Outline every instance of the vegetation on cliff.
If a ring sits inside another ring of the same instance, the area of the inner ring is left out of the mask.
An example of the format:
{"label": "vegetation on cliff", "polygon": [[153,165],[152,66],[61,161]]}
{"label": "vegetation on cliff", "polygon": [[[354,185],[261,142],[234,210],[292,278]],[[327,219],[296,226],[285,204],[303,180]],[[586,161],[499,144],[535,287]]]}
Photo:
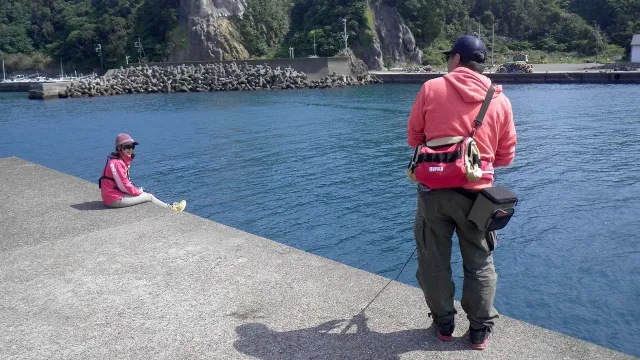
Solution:
{"label": "vegetation on cliff", "polygon": [[177,23],[178,0],[2,0],[0,4],[0,53],[4,54],[7,66],[17,69],[44,69],[53,59],[64,62],[65,68],[69,65],[80,68],[99,67],[101,62],[95,47],[99,44],[102,46],[104,68],[118,66],[126,62],[126,55],[131,56],[131,61],[137,61],[138,54],[134,44],[140,37],[147,58],[160,60],[166,56],[172,44],[170,36]]}
{"label": "vegetation on cliff", "polygon": [[[243,39],[243,44],[253,56],[289,56],[289,47],[294,47],[296,56],[314,55],[313,40],[315,35],[317,56],[333,56],[344,47],[342,18],[346,18],[349,46],[357,51],[370,45],[375,33],[371,2],[380,1],[396,6],[414,35],[417,45],[425,52],[424,61],[432,64],[443,60],[437,51],[450,46],[451,41],[461,34],[479,32],[482,39],[489,39],[495,25],[496,42],[495,51],[505,53],[516,50],[533,51],[540,60],[548,53],[573,53],[585,56],[599,55],[612,57],[629,51],[629,44],[632,34],[640,32],[640,1],[630,0],[248,0],[248,8],[243,17],[233,19]],[[98,68],[101,61],[95,49],[101,43],[105,68],[125,65],[127,55],[136,63],[138,54],[134,44],[139,38],[144,48],[146,61],[160,61],[166,58],[180,36],[176,34],[179,0],[5,0],[0,2],[0,50],[8,66],[14,68],[44,68],[52,62],[71,64],[79,69]]]}
{"label": "vegetation on cliff", "polygon": [[314,55],[313,40],[315,35],[316,48],[315,53],[319,56],[333,56],[344,48],[344,26],[342,19],[347,18],[347,33],[351,45],[365,45],[359,42],[360,35],[373,30],[366,13],[369,7],[367,0],[354,0],[350,1],[338,0],[296,0],[291,11],[291,25],[290,30],[279,50],[278,55],[287,56],[289,47],[293,47],[298,56]]}
{"label": "vegetation on cliff", "polygon": [[250,54],[257,57],[273,55],[274,49],[278,47],[284,37],[288,32],[290,24],[290,10],[293,5],[293,0],[247,0],[247,9],[242,17],[236,17],[234,20],[244,40],[244,44]]}

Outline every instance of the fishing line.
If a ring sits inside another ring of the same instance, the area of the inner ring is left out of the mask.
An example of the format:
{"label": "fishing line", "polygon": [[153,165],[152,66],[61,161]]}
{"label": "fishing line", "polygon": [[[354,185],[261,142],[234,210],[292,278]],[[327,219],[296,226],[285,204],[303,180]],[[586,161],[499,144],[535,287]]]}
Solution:
{"label": "fishing line", "polygon": [[358,314],[354,316],[350,322],[347,325],[341,332],[341,334],[345,334],[353,325],[354,321],[359,315],[362,316],[366,310],[378,297],[392,282],[397,280],[405,268],[412,259],[418,247],[415,247],[412,252],[408,259],[398,273],[394,279],[390,279],[387,283],[374,297]]}

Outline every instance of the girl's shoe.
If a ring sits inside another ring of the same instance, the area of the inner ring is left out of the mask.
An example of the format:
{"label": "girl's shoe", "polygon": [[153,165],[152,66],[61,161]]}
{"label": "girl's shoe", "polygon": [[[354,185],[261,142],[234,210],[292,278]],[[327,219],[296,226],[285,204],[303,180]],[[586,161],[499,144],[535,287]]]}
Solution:
{"label": "girl's shoe", "polygon": [[175,202],[169,206],[170,209],[176,212],[182,212],[186,207],[186,202],[187,201],[183,200],[179,202]]}

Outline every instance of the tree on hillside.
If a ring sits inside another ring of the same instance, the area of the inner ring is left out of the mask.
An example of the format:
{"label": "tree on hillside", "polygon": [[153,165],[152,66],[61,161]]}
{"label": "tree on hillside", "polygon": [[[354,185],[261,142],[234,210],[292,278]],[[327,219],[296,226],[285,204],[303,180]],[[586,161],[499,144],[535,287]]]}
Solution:
{"label": "tree on hillside", "polygon": [[305,55],[313,54],[313,43],[309,41],[309,33],[313,30],[316,34],[317,52],[319,56],[333,56],[344,48],[342,19],[347,18],[347,32],[349,43],[359,45],[359,36],[362,31],[371,30],[366,15],[369,5],[367,0],[296,0],[291,11],[291,22],[290,31],[285,40],[285,45],[281,49],[279,55],[284,57],[287,52],[285,48],[292,46],[296,49],[298,54]]}
{"label": "tree on hillside", "polygon": [[[253,56],[288,56],[288,48],[293,45],[297,56],[313,54],[313,34],[315,34],[318,56],[333,56],[344,48],[342,19],[346,17],[349,46],[357,52],[372,44],[374,20],[370,5],[372,1],[382,1],[397,8],[416,39],[417,45],[435,58],[439,50],[461,35],[480,31],[481,36],[488,37],[494,24],[503,48],[528,50],[533,48],[546,51],[576,52],[586,55],[617,52],[622,46],[629,51],[631,36],[640,32],[640,1],[632,0],[247,0],[248,8],[243,18],[234,19],[245,45]],[[101,44],[106,68],[123,65],[128,54],[136,59],[136,50],[132,45],[140,38],[149,61],[161,61],[188,36],[177,29],[180,0],[1,0],[0,5],[0,51],[25,66],[41,67],[53,59],[85,69],[98,68],[100,60],[95,50],[97,44]]]}

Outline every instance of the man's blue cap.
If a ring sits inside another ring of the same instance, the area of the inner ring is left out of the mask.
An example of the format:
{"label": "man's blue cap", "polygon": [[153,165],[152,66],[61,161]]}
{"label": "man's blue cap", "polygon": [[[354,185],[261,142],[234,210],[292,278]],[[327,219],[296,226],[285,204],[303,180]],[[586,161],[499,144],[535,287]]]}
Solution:
{"label": "man's blue cap", "polygon": [[479,63],[484,63],[487,57],[488,51],[484,43],[479,39],[473,36],[467,35],[461,37],[456,41],[451,50],[442,52],[446,55],[455,54],[459,54],[462,60],[471,61],[475,61]]}

